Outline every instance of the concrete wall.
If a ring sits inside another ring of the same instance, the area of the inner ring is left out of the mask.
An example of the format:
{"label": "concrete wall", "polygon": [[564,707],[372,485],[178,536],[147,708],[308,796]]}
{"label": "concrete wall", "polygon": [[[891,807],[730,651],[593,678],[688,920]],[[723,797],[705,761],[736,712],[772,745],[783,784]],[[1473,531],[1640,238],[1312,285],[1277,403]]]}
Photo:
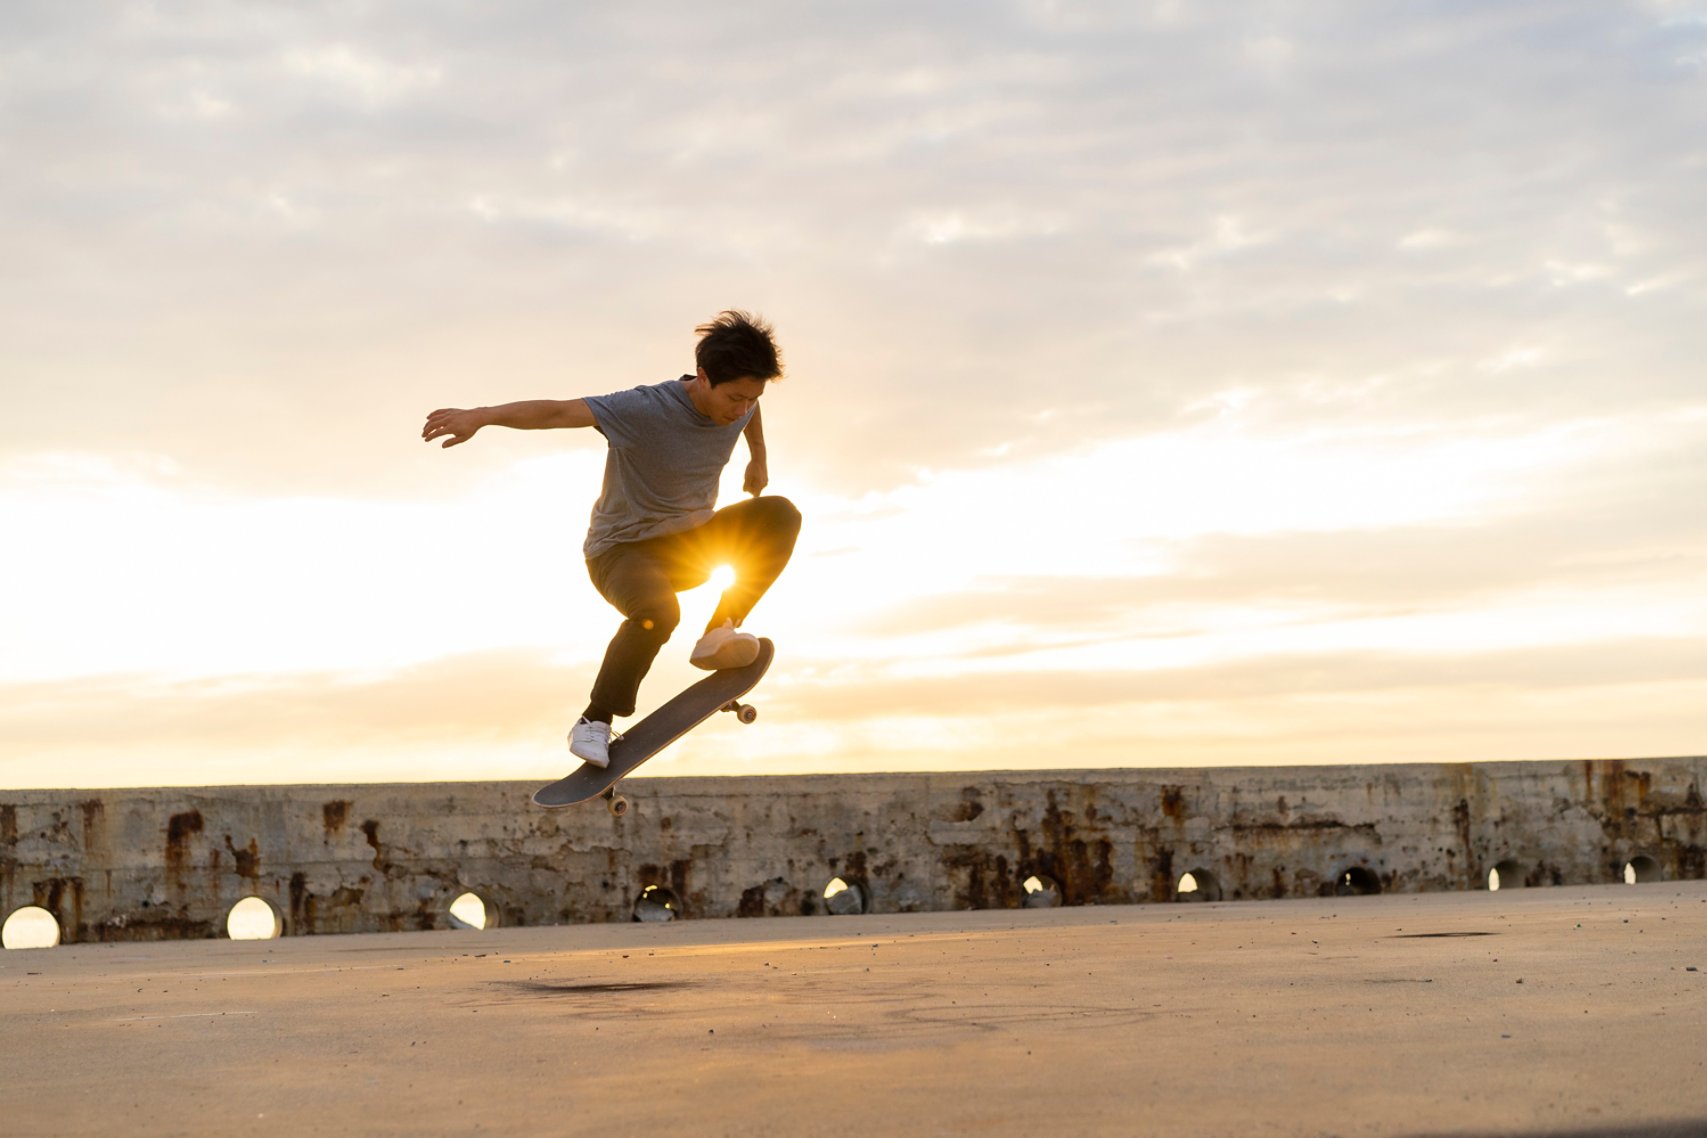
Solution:
{"label": "concrete wall", "polygon": [[878,912],[1016,906],[1025,903],[1028,876],[1048,877],[1065,904],[1169,901],[1186,871],[1224,899],[1298,897],[1361,888],[1408,892],[1486,888],[1488,870],[1501,862],[1503,886],[1613,882],[1636,857],[1665,879],[1702,879],[1707,826],[1701,790],[1707,758],[1618,761],[720,778],[635,779],[624,785],[634,808],[617,818],[596,803],[549,814],[528,804],[532,783],[240,787],[94,791],[0,791],[0,915],[32,903],[56,915],[66,942],[222,936],[226,912],[246,895],[269,900],[291,935],[447,927],[449,903],[465,889],[480,895],[496,922],[511,926],[629,919],[647,886],[670,892],[684,917],[720,917],[823,912],[825,883],[840,875]]}

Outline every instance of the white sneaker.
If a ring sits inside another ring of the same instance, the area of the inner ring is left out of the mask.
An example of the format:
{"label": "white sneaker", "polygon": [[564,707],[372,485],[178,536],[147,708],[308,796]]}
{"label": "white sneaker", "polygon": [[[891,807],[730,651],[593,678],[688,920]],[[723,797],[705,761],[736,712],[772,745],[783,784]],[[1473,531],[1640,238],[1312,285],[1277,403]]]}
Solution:
{"label": "white sneaker", "polygon": [[752,663],[758,656],[760,645],[757,637],[737,631],[730,620],[726,620],[723,624],[706,632],[690,653],[690,663],[705,670],[719,670],[744,667]]}
{"label": "white sneaker", "polygon": [[605,768],[609,765],[608,749],[611,732],[611,724],[600,722],[590,722],[583,717],[574,726],[569,737],[569,749],[573,755],[596,767]]}

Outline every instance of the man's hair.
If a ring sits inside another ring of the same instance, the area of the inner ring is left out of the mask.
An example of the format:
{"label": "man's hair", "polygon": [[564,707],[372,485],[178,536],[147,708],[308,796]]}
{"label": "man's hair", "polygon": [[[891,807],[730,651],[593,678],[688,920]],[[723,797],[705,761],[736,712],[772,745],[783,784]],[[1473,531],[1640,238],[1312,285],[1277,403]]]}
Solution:
{"label": "man's hair", "polygon": [[698,326],[695,330],[701,337],[695,349],[696,364],[705,371],[712,386],[742,378],[750,378],[767,381],[781,377],[782,365],[771,327],[759,317],[739,310],[724,310],[714,321]]}

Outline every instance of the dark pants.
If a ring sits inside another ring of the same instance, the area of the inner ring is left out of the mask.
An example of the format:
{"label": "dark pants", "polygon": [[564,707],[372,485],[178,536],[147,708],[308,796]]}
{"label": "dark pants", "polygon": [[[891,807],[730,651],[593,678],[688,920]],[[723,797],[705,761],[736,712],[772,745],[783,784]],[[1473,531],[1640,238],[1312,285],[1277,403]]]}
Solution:
{"label": "dark pants", "polygon": [[750,499],[716,512],[708,521],[690,530],[615,546],[588,561],[588,572],[597,590],[626,618],[609,645],[593,689],[586,717],[608,723],[612,717],[634,714],[640,682],[681,619],[677,593],[703,585],[717,566],[729,563],[738,576],[723,594],[707,629],[729,620],[738,626],[787,565],[800,529],[801,515],[787,498],[773,496]]}

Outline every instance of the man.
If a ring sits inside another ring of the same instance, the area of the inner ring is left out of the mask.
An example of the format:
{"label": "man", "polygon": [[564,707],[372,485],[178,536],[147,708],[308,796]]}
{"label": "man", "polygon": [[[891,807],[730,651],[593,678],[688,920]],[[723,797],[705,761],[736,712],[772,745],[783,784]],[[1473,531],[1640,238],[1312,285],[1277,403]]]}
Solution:
{"label": "man", "polygon": [[[707,670],[742,667],[757,657],[758,640],[738,627],[787,564],[800,528],[800,514],[786,498],[760,495],[769,481],[758,401],[768,383],[782,374],[773,332],[759,317],[727,310],[712,322],[697,327],[696,374],[608,395],[560,401],[534,400],[483,408],[435,410],[426,420],[423,440],[445,437],[444,448],[464,443],[485,425],[527,429],[593,427],[605,436],[608,449],[602,492],[594,507],[584,553],[593,585],[625,618],[608,647],[586,709],[570,733],[570,751],[586,762],[605,768],[613,719],[634,714],[639,685],[681,617],[676,593],[703,585],[718,565],[732,564],[738,577],[725,592],[689,660]],[[750,459],[743,482],[750,499],[721,510],[715,508],[721,472],[731,458],[737,437],[746,438]]]}

